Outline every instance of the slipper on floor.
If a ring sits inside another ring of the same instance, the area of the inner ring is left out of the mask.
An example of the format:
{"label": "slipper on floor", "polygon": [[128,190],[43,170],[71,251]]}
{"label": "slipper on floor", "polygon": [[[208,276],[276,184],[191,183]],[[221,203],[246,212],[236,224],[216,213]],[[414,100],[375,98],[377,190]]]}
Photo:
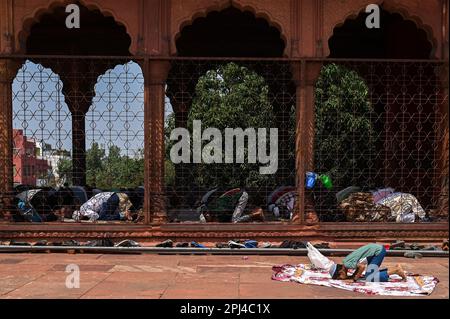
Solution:
{"label": "slipper on floor", "polygon": [[233,241],[230,240],[228,243],[228,246],[231,248],[245,248],[247,247],[243,244]]}
{"label": "slipper on floor", "polygon": [[420,259],[424,256],[423,255],[417,252],[410,251],[412,252],[405,252],[404,257],[409,258]]}
{"label": "slipper on floor", "polygon": [[172,248],[173,246],[173,241],[169,239],[167,240],[166,240],[156,245],[156,247],[168,248]]}
{"label": "slipper on floor", "polygon": [[249,240],[244,242],[244,246],[247,248],[257,248],[258,246],[258,242],[254,240]]}
{"label": "slipper on floor", "polygon": [[192,241],[190,245],[192,246],[190,247],[199,248],[205,248],[205,246],[196,242]]}
{"label": "slipper on floor", "polygon": [[116,247],[139,247],[142,245],[132,240],[126,239],[114,245]]}

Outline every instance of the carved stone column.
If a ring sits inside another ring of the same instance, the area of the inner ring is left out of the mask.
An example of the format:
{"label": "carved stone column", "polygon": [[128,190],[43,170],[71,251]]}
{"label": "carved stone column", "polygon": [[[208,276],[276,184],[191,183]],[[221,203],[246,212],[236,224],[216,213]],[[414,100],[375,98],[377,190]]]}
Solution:
{"label": "carved stone column", "polygon": [[92,104],[93,97],[95,96],[95,86],[98,76],[104,72],[113,63],[108,61],[109,63],[102,61],[98,63],[93,63],[96,61],[84,61],[81,59],[72,59],[65,61],[57,61],[54,63],[45,61],[45,63],[54,69],[60,76],[63,86],[62,92],[65,96],[65,100],[71,113],[72,117],[72,181],[73,185],[86,186],[86,141],[85,120],[86,114]]}
{"label": "carved stone column", "polygon": [[299,199],[297,203],[296,213],[293,218],[293,223],[305,224],[312,224],[317,222],[314,211],[310,204],[306,205],[308,201],[305,197],[305,172],[314,170],[314,148],[315,114],[315,84],[319,76],[322,65],[322,61],[307,61],[304,60],[292,63],[293,79],[296,86],[296,140],[295,144],[296,154],[296,183],[298,190]]}
{"label": "carved stone column", "polygon": [[16,75],[18,69],[20,65],[19,61],[14,61],[10,59],[0,59],[0,219],[2,216],[9,216],[12,210],[13,184],[14,179],[13,172],[13,109],[12,104],[13,100],[12,93],[12,83]]}
{"label": "carved stone column", "polygon": [[167,221],[164,188],[164,174],[165,154],[164,131],[165,97],[165,87],[166,81],[170,67],[170,62],[163,60],[146,60],[143,69],[145,85],[144,94],[145,101],[144,104],[144,147],[145,151],[144,180],[145,188],[144,211],[151,213],[146,215],[147,220],[158,225]]}
{"label": "carved stone column", "polygon": [[79,88],[75,80],[61,77],[64,85],[63,94],[65,95],[65,99],[72,116],[72,181],[73,185],[82,186],[86,186],[86,148],[85,125],[85,116],[92,102],[92,98],[85,99],[85,92]]}
{"label": "carved stone column", "polygon": [[72,118],[72,162],[73,160],[72,177],[73,183],[74,185],[85,186],[86,184],[86,142],[85,125],[85,121],[86,113],[82,110],[79,109],[75,108],[71,108]]}
{"label": "carved stone column", "polygon": [[439,131],[436,135],[439,141],[437,150],[438,168],[438,179],[436,182],[438,190],[437,193],[438,194],[437,203],[438,216],[444,216],[448,217],[449,201],[449,123],[449,112],[448,99],[449,95],[448,84],[449,79],[448,76],[448,62],[440,71],[439,78],[442,102],[438,113],[442,121],[440,124]]}

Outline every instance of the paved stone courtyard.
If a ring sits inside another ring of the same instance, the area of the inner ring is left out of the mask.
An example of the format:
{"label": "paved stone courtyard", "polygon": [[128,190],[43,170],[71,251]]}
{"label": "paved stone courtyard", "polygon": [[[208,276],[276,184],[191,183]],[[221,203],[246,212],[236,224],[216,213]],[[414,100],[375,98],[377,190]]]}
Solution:
{"label": "paved stone courtyard", "polygon": [[[240,298],[284,298],[288,299],[307,298],[381,298],[331,288],[279,282],[271,280],[272,266],[276,264],[297,263],[307,263],[307,257],[284,256],[256,256],[178,255],[157,255],[153,254],[133,255],[89,254],[65,254],[61,253],[49,254],[9,254],[0,254],[0,298],[170,298],[192,299],[199,298],[233,299]],[[441,281],[432,295],[419,298],[449,298],[449,258],[426,258],[415,260],[397,257],[387,257],[385,261],[386,266],[401,263],[407,271],[436,276]],[[67,275],[65,271],[68,264],[77,264],[81,269],[80,289],[68,289],[65,284]]]}

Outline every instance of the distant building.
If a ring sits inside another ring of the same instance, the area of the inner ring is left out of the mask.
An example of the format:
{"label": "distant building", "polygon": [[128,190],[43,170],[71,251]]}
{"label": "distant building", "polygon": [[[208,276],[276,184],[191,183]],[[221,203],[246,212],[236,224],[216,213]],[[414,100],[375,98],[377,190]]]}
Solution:
{"label": "distant building", "polygon": [[41,186],[48,177],[51,167],[46,159],[41,156],[42,152],[34,139],[29,138],[23,134],[23,130],[13,129],[14,143],[13,165],[14,183],[37,186]]}
{"label": "distant building", "polygon": [[59,150],[53,149],[51,145],[46,143],[41,142],[37,142],[37,146],[39,151],[38,157],[44,159],[49,163],[50,169],[48,178],[49,182],[50,180],[57,186],[62,186],[66,181],[61,179],[58,173],[58,164],[60,160],[71,160],[70,152],[66,150]]}

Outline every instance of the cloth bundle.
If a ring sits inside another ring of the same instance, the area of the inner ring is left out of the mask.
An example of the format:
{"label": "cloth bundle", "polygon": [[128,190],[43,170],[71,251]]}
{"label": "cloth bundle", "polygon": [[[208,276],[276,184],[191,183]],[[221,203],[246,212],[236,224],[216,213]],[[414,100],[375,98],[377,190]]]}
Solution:
{"label": "cloth bundle", "polygon": [[394,193],[389,196],[377,202],[376,204],[385,206],[390,208],[392,218],[395,218],[395,221],[398,222],[410,223],[415,221],[416,216],[422,219],[426,217],[426,213],[418,201],[416,197],[411,194],[403,193]]}
{"label": "cloth bundle", "polygon": [[373,202],[373,198],[372,193],[358,192],[353,193],[345,199],[339,203],[338,208],[343,212],[346,217],[346,220],[350,222],[382,222],[391,221],[395,220],[391,216],[391,210],[390,208]]}

